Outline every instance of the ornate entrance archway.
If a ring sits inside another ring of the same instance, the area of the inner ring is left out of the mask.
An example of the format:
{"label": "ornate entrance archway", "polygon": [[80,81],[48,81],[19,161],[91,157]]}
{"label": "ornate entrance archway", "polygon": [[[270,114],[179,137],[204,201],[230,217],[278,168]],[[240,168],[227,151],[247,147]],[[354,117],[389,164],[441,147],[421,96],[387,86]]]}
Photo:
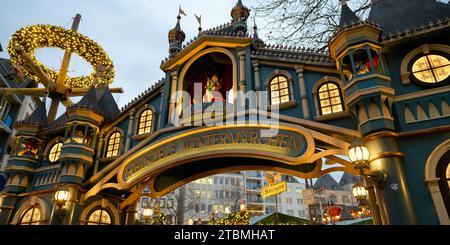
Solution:
{"label": "ornate entrance archway", "polygon": [[[236,171],[259,170],[275,171],[303,178],[317,178],[330,172],[343,171],[358,175],[352,163],[338,156],[347,156],[348,148],[353,139],[360,137],[357,131],[350,130],[300,119],[288,119],[278,115],[272,115],[283,121],[278,125],[272,125],[278,130],[278,134],[273,137],[265,137],[259,132],[263,129],[267,129],[271,125],[257,124],[238,124],[209,127],[190,127],[163,129],[146,139],[131,151],[119,158],[107,168],[92,178],[93,187],[86,193],[85,199],[94,196],[107,189],[114,189],[115,191],[132,193],[121,205],[121,209],[134,202],[139,195],[132,195],[141,191],[144,185],[150,183],[151,196],[161,196],[178,187],[197,179],[214,174]],[[326,163],[322,162],[323,157],[327,159]]]}

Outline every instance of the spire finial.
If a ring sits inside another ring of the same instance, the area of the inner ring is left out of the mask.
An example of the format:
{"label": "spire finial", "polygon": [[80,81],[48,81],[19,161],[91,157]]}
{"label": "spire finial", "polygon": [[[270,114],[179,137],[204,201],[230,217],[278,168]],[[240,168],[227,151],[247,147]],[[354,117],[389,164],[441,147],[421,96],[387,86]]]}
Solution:
{"label": "spire finial", "polygon": [[202,30],[201,21],[202,16],[200,16],[202,15],[198,16],[195,14],[194,13],[195,18],[196,18],[199,25],[198,29],[199,31],[200,34]]}
{"label": "spire finial", "polygon": [[349,7],[346,0],[341,0],[342,7],[341,10],[340,20],[339,24],[339,28],[349,25],[353,23],[357,23],[362,20],[360,20],[360,19]]}
{"label": "spire finial", "polygon": [[181,9],[181,4],[179,7],[179,12],[177,16],[177,23],[174,29],[170,30],[168,36],[170,48],[169,49],[169,53],[172,55],[179,52],[182,48],[182,44],[184,41],[186,36],[184,32],[182,31],[180,23],[181,18],[181,14],[187,16],[185,12]]}

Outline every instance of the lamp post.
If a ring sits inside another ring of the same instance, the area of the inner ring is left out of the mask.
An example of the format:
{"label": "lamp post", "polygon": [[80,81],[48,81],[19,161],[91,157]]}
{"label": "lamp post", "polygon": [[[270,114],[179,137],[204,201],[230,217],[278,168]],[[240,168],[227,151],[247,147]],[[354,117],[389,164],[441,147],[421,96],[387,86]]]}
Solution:
{"label": "lamp post", "polygon": [[361,204],[367,199],[367,195],[369,196],[369,200],[370,206],[372,211],[375,224],[381,224],[381,219],[380,215],[375,199],[375,193],[373,185],[377,185],[378,188],[383,189],[385,183],[387,179],[387,174],[384,170],[367,173],[370,168],[369,161],[370,163],[370,153],[368,149],[363,145],[357,142],[349,147],[349,158],[355,166],[355,169],[359,171],[360,175],[363,176],[366,183],[370,183],[370,185],[364,185],[364,183],[358,183],[354,186],[352,190],[355,197]]}
{"label": "lamp post", "polygon": [[247,204],[244,203],[240,204],[240,210],[241,212],[245,212],[247,209],[246,205]]}
{"label": "lamp post", "polygon": [[144,209],[143,213],[144,219],[146,224],[150,224],[151,219],[153,215],[153,213],[154,213],[152,208],[148,206],[147,205]]}
{"label": "lamp post", "polygon": [[355,184],[352,189],[353,195],[358,201],[366,200],[367,198],[367,192],[365,186],[360,182],[359,182]]}
{"label": "lamp post", "polygon": [[58,207],[60,209],[65,205],[68,200],[70,195],[68,190],[64,188],[61,188],[56,191],[54,198],[55,203]]}
{"label": "lamp post", "polygon": [[64,187],[59,187],[55,193],[53,200],[54,204],[50,220],[50,224],[55,224],[55,216],[57,219],[57,224],[64,224],[67,212],[66,207],[65,209],[66,204],[69,199],[70,195],[70,193],[68,189]]}

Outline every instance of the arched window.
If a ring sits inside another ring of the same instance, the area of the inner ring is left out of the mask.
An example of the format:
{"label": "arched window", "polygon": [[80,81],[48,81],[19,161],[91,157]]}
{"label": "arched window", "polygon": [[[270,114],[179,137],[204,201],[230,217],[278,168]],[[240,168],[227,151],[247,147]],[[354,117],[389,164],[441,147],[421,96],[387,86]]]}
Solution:
{"label": "arched window", "polygon": [[99,209],[95,211],[89,216],[87,223],[89,225],[109,225],[112,223],[110,214],[104,209]]}
{"label": "arched window", "polygon": [[448,79],[450,75],[450,60],[442,55],[435,53],[437,54],[429,54],[420,56],[413,61],[412,65],[411,72],[415,78],[421,82],[429,84],[433,84],[442,82]]}
{"label": "arched window", "polygon": [[436,172],[437,176],[439,179],[439,187],[445,206],[450,219],[450,151],[447,151],[441,158],[438,163],[436,168]]}
{"label": "arched window", "polygon": [[19,224],[22,225],[37,225],[42,221],[41,218],[41,212],[37,207],[33,207],[24,212],[24,213],[20,220]]}
{"label": "arched window", "polygon": [[290,100],[290,94],[288,81],[286,77],[282,76],[278,76],[274,78],[273,78],[270,83],[270,88],[271,104],[274,105],[283,103],[291,101]]}
{"label": "arched window", "polygon": [[326,115],[333,114],[338,112],[342,112],[344,107],[343,108],[342,97],[339,87],[334,83],[328,82],[330,83],[326,83],[319,87],[319,91],[318,95],[319,99],[319,103],[320,111],[321,115]]}
{"label": "arched window", "polygon": [[61,149],[63,144],[59,142],[60,143],[55,143],[51,148],[49,152],[48,157],[49,161],[53,163],[59,160],[60,159]]}
{"label": "arched window", "polygon": [[107,147],[106,156],[107,157],[117,156],[119,154],[119,150],[121,137],[121,133],[119,132],[114,132],[109,138]]}
{"label": "arched window", "polygon": [[145,109],[141,114],[139,118],[138,131],[138,135],[148,133],[150,133],[152,128],[153,113],[151,109]]}

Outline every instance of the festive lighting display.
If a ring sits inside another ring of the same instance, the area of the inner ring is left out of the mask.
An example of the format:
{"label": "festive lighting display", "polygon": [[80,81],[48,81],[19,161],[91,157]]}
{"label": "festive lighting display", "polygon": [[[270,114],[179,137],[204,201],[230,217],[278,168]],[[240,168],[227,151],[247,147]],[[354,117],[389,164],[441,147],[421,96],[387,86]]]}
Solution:
{"label": "festive lighting display", "polygon": [[241,211],[236,213],[230,214],[220,219],[210,218],[210,221],[207,223],[210,225],[249,225],[250,218],[250,214],[245,211]]}
{"label": "festive lighting display", "polygon": [[14,33],[8,45],[8,50],[12,63],[20,66],[25,75],[38,82],[38,77],[33,74],[28,67],[26,62],[18,52],[13,48],[17,45],[21,46],[25,52],[29,55],[34,62],[41,67],[44,72],[48,74],[51,80],[56,81],[58,76],[58,72],[51,69],[39,62],[35,55],[35,51],[40,48],[50,47],[53,48],[58,48],[75,53],[84,59],[93,66],[94,70],[90,75],[73,77],[66,76],[65,83],[66,87],[81,88],[88,88],[94,79],[94,74],[98,73],[98,84],[108,84],[112,83],[114,76],[114,69],[113,64],[102,47],[87,37],[75,31],[65,29],[61,27],[49,25],[32,25],[20,29]]}

